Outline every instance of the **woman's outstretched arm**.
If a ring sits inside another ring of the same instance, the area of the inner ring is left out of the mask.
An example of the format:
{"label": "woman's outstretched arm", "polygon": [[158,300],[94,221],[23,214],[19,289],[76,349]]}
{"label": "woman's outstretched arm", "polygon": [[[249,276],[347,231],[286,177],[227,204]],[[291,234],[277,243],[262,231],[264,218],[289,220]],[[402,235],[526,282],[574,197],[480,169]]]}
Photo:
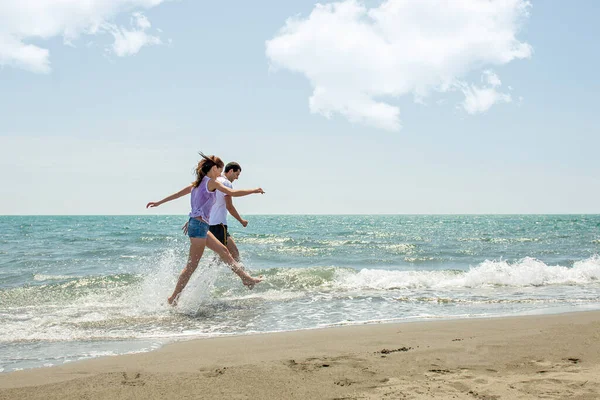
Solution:
{"label": "woman's outstretched arm", "polygon": [[192,187],[194,186],[190,185],[175,193],[157,202],[149,202],[146,207],[147,208],[157,207],[160,205],[188,194],[191,193]]}
{"label": "woman's outstretched arm", "polygon": [[208,184],[209,191],[215,189],[220,191],[230,196],[235,197],[241,197],[257,193],[263,194],[265,193],[262,188],[250,189],[245,189],[235,190],[228,187],[224,185],[216,180],[211,180]]}

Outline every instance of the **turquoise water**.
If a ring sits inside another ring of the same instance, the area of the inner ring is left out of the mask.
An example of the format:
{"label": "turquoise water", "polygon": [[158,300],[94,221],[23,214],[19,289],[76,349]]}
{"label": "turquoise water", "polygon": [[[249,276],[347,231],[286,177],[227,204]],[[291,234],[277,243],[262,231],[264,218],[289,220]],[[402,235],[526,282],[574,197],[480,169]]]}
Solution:
{"label": "turquoise water", "polygon": [[224,335],[304,329],[349,324],[550,313],[600,308],[600,215],[467,216],[310,216],[250,216],[247,229],[232,220],[229,228],[240,249],[245,268],[267,279],[250,291],[208,250],[175,309],[165,304],[187,259],[188,239],[180,232],[185,216],[120,216],[0,217],[0,372],[52,365],[99,356],[152,350],[174,340]]}

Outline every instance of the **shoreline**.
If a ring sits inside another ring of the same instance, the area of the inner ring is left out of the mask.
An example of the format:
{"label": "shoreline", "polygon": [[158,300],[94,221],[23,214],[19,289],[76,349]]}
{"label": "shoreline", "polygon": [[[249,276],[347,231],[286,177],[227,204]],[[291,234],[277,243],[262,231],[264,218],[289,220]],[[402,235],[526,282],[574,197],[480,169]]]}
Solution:
{"label": "shoreline", "polygon": [[36,398],[161,398],[167,395],[186,398],[298,398],[455,398],[460,399],[541,398],[600,399],[600,311],[579,311],[559,314],[540,314],[521,316],[352,325],[272,333],[259,333],[177,341],[150,352],[83,360],[57,366],[37,368],[0,374],[0,399]]}
{"label": "shoreline", "polygon": [[[70,364],[95,360],[100,358],[126,356],[154,352],[171,345],[190,341],[249,336],[314,331],[340,328],[377,325],[423,323],[468,320],[478,320],[483,319],[487,320],[536,316],[556,315],[585,312],[592,312],[596,311],[600,312],[600,308],[584,309],[573,308],[563,309],[562,308],[550,312],[546,311],[541,313],[533,312],[511,315],[494,315],[463,317],[451,316],[423,318],[417,317],[380,320],[370,320],[351,323],[347,323],[341,322],[323,326],[309,327],[290,330],[268,331],[257,331],[245,332],[225,333],[203,336],[196,334],[185,335],[168,338],[160,338],[165,340],[159,345],[151,349],[147,349],[136,351],[130,351],[114,354],[110,354],[71,360],[61,364],[47,365],[41,365],[10,371],[0,371],[0,377],[15,372],[21,372],[44,368],[52,368]],[[142,341],[150,342],[153,340],[146,338],[131,338],[133,342]]]}

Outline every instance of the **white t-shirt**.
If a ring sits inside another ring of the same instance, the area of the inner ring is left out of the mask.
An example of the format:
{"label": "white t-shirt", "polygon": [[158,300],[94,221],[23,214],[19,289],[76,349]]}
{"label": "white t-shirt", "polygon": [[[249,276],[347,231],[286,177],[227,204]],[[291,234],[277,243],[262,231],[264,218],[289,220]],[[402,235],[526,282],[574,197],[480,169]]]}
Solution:
{"label": "white t-shirt", "polygon": [[[222,224],[227,225],[227,211],[225,199],[224,200],[225,194],[217,189],[216,194],[216,199],[215,203],[212,208],[209,218],[209,225],[215,225]],[[217,181],[226,186],[233,189],[233,185],[224,175],[217,177]]]}

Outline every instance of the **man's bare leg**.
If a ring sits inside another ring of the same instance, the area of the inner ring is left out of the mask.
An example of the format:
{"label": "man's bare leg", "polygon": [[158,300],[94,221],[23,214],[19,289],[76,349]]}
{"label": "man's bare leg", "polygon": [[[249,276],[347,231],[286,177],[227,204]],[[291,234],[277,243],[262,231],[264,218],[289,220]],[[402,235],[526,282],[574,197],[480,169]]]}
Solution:
{"label": "man's bare leg", "polygon": [[207,238],[206,246],[215,252],[220,256],[221,260],[228,264],[234,273],[240,277],[244,285],[251,289],[253,288],[255,284],[262,281],[262,277],[256,278],[251,276],[234,260],[232,256],[224,245],[219,241],[215,238],[213,234],[209,232]]}
{"label": "man's bare leg", "polygon": [[227,244],[226,246],[235,261],[239,262],[240,260],[240,256],[239,251],[233,239],[230,235],[227,239]]}

